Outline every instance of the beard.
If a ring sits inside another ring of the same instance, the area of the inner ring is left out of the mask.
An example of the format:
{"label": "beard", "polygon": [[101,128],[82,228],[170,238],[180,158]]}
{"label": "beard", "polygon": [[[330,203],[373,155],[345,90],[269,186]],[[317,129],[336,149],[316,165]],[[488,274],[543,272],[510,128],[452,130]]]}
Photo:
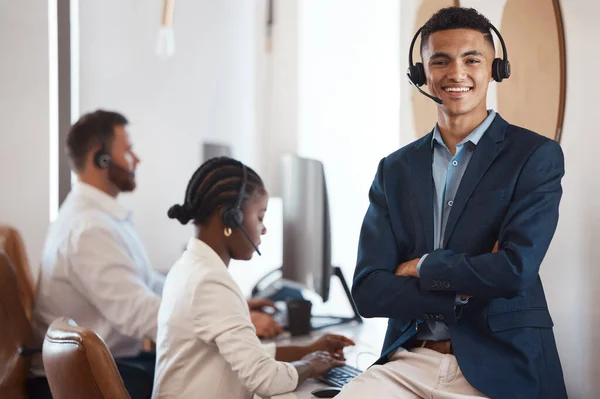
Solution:
{"label": "beard", "polygon": [[127,169],[113,163],[110,163],[108,170],[108,177],[111,182],[118,188],[120,192],[129,192],[133,191],[136,187],[135,174]]}

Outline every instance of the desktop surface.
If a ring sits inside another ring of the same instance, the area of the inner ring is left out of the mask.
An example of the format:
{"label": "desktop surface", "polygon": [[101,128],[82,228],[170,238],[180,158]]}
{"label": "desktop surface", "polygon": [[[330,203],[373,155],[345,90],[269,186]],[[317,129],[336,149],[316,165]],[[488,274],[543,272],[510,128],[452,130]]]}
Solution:
{"label": "desktop surface", "polygon": [[[364,323],[360,324],[353,322],[346,324],[334,326],[314,331],[309,335],[293,337],[287,333],[271,340],[263,340],[263,342],[275,342],[278,344],[293,344],[300,345],[310,343],[316,338],[328,333],[344,335],[353,340],[357,345],[345,348],[344,353],[347,365],[360,370],[365,370],[378,359],[384,339],[387,326],[387,319],[364,319]],[[310,393],[319,388],[329,387],[330,386],[316,379],[310,379],[301,384],[296,391],[280,395],[272,396],[271,399],[303,399],[316,398]],[[254,399],[261,399],[256,394]]]}

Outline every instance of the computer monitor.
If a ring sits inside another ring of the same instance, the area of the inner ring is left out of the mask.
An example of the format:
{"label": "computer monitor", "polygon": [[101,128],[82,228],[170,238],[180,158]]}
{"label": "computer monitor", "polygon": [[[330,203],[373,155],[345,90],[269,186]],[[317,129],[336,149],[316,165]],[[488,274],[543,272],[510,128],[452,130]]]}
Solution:
{"label": "computer monitor", "polygon": [[[311,322],[313,330],[353,321],[362,322],[341,269],[331,264],[331,231],[329,205],[324,168],[321,161],[301,157],[294,154],[286,154],[281,159],[281,188],[283,225],[282,266],[262,277],[252,290],[252,296],[268,298],[275,301],[285,301],[297,298],[303,298],[302,292],[305,288],[316,293],[326,302],[329,298],[331,276],[337,276],[352,307],[354,315],[350,317],[319,315],[312,315]],[[264,288],[259,288],[261,283],[277,272],[281,272],[281,277],[273,281]]]}
{"label": "computer monitor", "polygon": [[200,158],[200,164],[201,164],[212,158],[224,156],[231,157],[232,155],[231,147],[227,144],[212,142],[206,142],[206,141],[202,143]]}
{"label": "computer monitor", "polygon": [[331,264],[331,231],[328,199],[324,168],[321,161],[301,157],[294,154],[286,154],[281,159],[281,188],[283,212],[283,248],[282,279],[297,283],[319,294],[325,303],[329,298],[330,279],[333,273],[333,268]]}

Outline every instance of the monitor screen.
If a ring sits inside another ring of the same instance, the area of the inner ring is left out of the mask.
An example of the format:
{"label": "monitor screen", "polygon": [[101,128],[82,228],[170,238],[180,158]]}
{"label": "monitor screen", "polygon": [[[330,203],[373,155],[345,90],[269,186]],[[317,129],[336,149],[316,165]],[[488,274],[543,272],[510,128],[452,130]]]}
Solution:
{"label": "monitor screen", "polygon": [[329,208],[324,169],[322,162],[290,154],[282,157],[281,162],[281,186],[283,213],[283,248],[282,279],[297,283],[315,292],[321,296],[324,302],[328,300],[330,280],[332,274],[331,257],[331,241]]}

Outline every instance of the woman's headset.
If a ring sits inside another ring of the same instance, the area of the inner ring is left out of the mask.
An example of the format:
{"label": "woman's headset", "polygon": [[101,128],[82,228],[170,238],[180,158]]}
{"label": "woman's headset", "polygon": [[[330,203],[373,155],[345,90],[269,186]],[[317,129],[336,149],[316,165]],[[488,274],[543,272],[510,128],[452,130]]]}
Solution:
{"label": "woman's headset", "polygon": [[234,206],[225,206],[221,212],[221,218],[224,225],[229,228],[239,228],[243,233],[259,255],[261,255],[261,253],[256,245],[250,237],[243,225],[243,212],[241,208],[247,183],[247,167],[242,163],[242,183]]}
{"label": "woman's headset", "polygon": [[221,213],[221,218],[224,225],[231,228],[241,227],[243,222],[243,213],[241,209],[241,205],[243,201],[245,190],[247,183],[247,171],[246,167],[242,162],[242,181],[239,193],[236,200],[235,205],[231,206],[224,207]]}

